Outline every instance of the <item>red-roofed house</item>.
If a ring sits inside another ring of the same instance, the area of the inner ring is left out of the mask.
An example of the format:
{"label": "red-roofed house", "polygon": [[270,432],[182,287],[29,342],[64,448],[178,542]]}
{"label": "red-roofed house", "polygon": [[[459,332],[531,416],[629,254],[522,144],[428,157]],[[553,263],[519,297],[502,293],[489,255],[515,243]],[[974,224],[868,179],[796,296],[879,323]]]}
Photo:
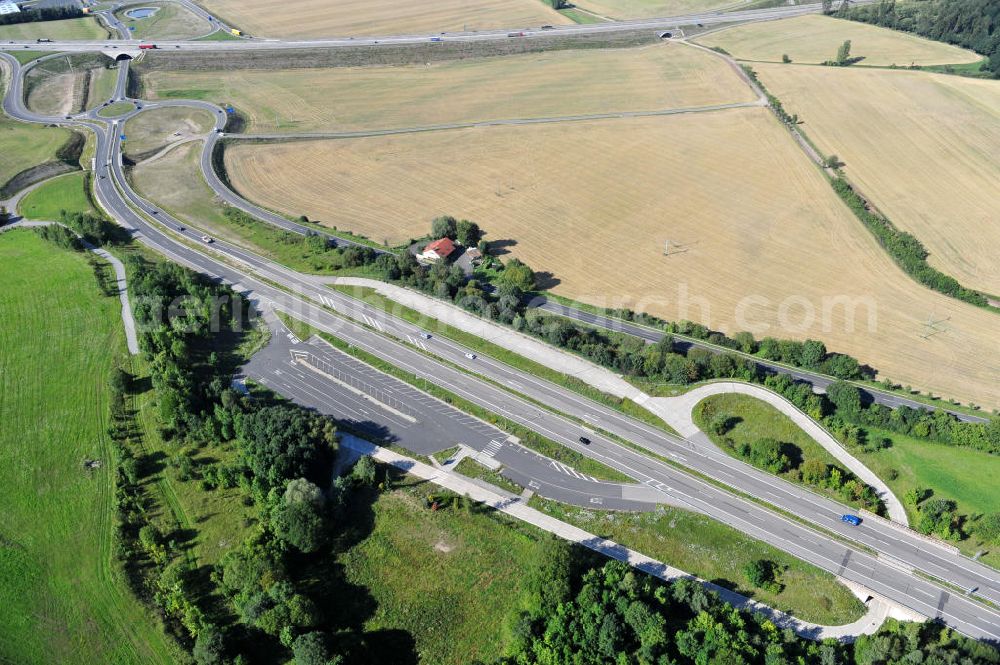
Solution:
{"label": "red-roofed house", "polygon": [[445,259],[454,253],[456,248],[454,242],[448,238],[442,238],[428,244],[418,258],[429,261],[435,261]]}

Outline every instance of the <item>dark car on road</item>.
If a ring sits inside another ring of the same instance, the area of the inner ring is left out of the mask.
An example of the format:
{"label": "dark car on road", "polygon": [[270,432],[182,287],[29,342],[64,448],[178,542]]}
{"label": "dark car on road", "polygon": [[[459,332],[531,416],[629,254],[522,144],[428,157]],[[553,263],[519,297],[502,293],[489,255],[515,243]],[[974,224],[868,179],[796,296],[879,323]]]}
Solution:
{"label": "dark car on road", "polygon": [[579,436],[579,441],[581,444],[588,445],[591,443],[590,439],[586,437],[581,436],[580,438]]}

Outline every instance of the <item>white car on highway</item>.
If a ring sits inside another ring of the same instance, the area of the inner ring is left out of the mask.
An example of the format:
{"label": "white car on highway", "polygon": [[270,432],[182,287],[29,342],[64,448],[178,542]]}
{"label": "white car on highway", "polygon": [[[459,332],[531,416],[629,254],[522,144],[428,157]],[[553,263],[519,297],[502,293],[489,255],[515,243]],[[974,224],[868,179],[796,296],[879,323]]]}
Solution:
{"label": "white car on highway", "polygon": [[476,354],[472,353],[466,353],[464,354],[467,359],[474,360],[477,358]]}
{"label": "white car on highway", "polygon": [[204,243],[209,244],[213,242],[213,238],[207,235],[203,235],[202,237],[201,235],[201,239]]}

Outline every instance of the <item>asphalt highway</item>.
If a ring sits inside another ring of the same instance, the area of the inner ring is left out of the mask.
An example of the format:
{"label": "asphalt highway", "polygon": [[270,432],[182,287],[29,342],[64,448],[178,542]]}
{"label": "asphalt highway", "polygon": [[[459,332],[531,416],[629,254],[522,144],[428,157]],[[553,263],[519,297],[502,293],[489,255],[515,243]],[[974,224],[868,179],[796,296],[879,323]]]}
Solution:
{"label": "asphalt highway", "polygon": [[[379,46],[423,43],[433,38],[444,41],[479,42],[513,39],[548,39],[561,36],[610,33],[628,30],[666,30],[683,26],[701,25],[706,26],[745,21],[774,20],[823,11],[821,2],[772,8],[725,12],[708,12],[667,17],[591,24],[562,25],[543,30],[539,25],[469,32],[375,36],[371,37],[338,37],[304,40],[256,38],[222,42],[214,41],[143,40],[99,41],[56,41],[40,44],[33,41],[13,40],[0,45],[3,50],[25,49],[72,51],[90,51],[110,49],[136,49],[142,43],[155,43],[159,49],[208,51],[219,50],[260,50],[305,49],[362,45]],[[875,0],[854,0],[853,4],[867,4]],[[199,15],[210,16],[201,9]],[[194,3],[184,2],[190,9]]]}
{"label": "asphalt highway", "polygon": [[480,460],[494,460],[502,466],[501,474],[545,497],[580,507],[636,511],[652,510],[664,501],[663,494],[645,485],[600,481],[522,446],[512,437],[495,426],[475,418],[316,339],[300,340],[272,316],[267,318],[273,334],[270,343],[243,367],[243,378],[255,381],[304,406],[333,417],[353,430],[400,445],[417,454],[427,455],[461,444],[476,451]]}
{"label": "asphalt highway", "polygon": [[[540,309],[593,326],[638,337],[648,342],[657,342],[665,336],[662,331],[616,318],[597,314],[559,303],[544,296],[539,296],[531,301],[530,306]],[[905,405],[909,407],[945,411],[966,422],[989,422],[988,418],[951,410],[943,407],[933,406],[899,395],[859,385],[869,399],[877,403],[893,408]],[[788,374],[796,380],[810,383],[817,389],[823,391],[836,380],[832,377],[802,369],[793,368],[757,357],[747,356],[767,372]],[[692,347],[702,348],[717,354],[722,351],[719,347],[690,338],[679,338],[675,336],[675,346],[683,350]]]}
{"label": "asphalt highway", "polygon": [[[420,331],[342,294],[324,288],[301,275],[220,241],[200,248],[197,232],[177,230],[180,224],[137,196],[125,180],[121,164],[119,123],[84,117],[70,121],[36,116],[23,108],[20,66],[7,57],[14,74],[4,106],[8,114],[23,121],[85,126],[98,138],[96,194],[101,205],[142,242],[171,259],[224,280],[265,303],[292,314],[363,349],[478,404],[625,473],[673,501],[709,515],[928,616],[938,617],[971,636],[1000,640],[1000,613],[906,571],[910,565],[997,603],[1000,597],[996,571],[928,544],[913,536],[868,521],[858,529],[844,525],[837,519],[846,508],[727,458],[719,452],[692,449],[692,445],[570,392],[485,357],[469,363],[465,348],[443,339],[433,339],[433,358],[413,343]],[[593,444],[584,447],[577,438],[589,429],[572,420],[538,406],[539,402],[581,419],[738,489],[756,495],[830,531],[885,553],[877,558],[653,458],[594,431],[587,435]],[[117,94],[124,97],[124,65]],[[471,364],[478,377],[458,369]],[[506,385],[520,396],[496,386]],[[224,127],[224,117],[218,118],[217,127]],[[277,282],[293,292],[274,287]],[[146,220],[135,208],[151,216]]]}
{"label": "asphalt highway", "polygon": [[[525,35],[544,38],[553,35],[621,29],[623,25],[631,28],[660,28],[671,25],[704,25],[751,20],[771,20],[821,11],[821,3],[736,12],[714,12],[647,20],[575,26],[561,26]],[[226,124],[224,111],[214,104],[192,100],[176,100],[168,104],[201,108],[217,115],[216,131],[206,142],[201,161],[203,175],[210,186],[223,201],[275,226],[297,233],[324,233],[319,229],[292,222],[284,217],[250,203],[230,190],[218,177],[212,164],[212,154]],[[757,104],[751,102],[744,104],[730,104],[694,109],[678,109],[641,113],[624,113],[571,117],[499,120],[483,123],[465,123],[359,132],[302,134],[298,138],[347,138],[454,129],[478,126],[556,122],[642,115],[663,115],[720,109]],[[406,43],[425,41],[429,36],[389,36],[379,38],[306,41],[242,40],[223,42],[156,42],[158,46],[238,49],[251,48],[284,48],[291,44],[304,48],[341,45]],[[532,305],[588,324],[626,333],[655,342],[663,335],[648,328],[563,305],[540,297]],[[130,45],[136,48],[140,41],[124,39],[116,42],[53,42],[40,45],[34,42],[12,42],[0,45],[0,50],[34,48],[93,51]],[[929,405],[906,397],[865,387],[865,393],[875,402],[894,408],[902,405],[919,408],[944,410],[967,422],[988,422],[987,418]],[[797,380],[808,382],[823,391],[833,381],[830,377],[800,369],[794,369],[754,357],[754,362],[767,371],[787,373]],[[231,28],[190,0],[177,1],[211,25],[227,31]],[[471,33],[453,33],[447,39],[508,39],[509,29]],[[121,5],[98,13],[125,38],[130,32],[113,14]],[[679,342],[717,352],[719,348],[694,340]],[[121,77],[115,93],[115,99],[125,99],[125,80]],[[325,234],[336,245],[354,244],[347,240]],[[158,103],[147,103],[146,108],[155,108]],[[859,0],[854,4],[864,4],[873,0]],[[287,134],[273,137],[287,139]],[[250,137],[235,135],[237,139]],[[255,135],[251,138],[269,138]]]}

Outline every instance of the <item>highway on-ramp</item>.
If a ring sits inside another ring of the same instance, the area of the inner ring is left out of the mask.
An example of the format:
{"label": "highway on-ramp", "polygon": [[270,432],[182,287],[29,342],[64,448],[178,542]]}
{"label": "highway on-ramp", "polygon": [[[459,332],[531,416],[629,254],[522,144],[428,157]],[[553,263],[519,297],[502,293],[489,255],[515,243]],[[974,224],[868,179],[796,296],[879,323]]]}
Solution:
{"label": "highway on-ramp", "polygon": [[[299,317],[391,363],[625,473],[668,499],[709,515],[870,589],[926,616],[938,617],[965,633],[978,638],[1000,639],[1000,613],[958,593],[907,571],[912,566],[995,603],[1000,599],[997,572],[901,531],[866,522],[861,528],[846,527],[836,518],[845,507],[711,451],[691,450],[690,443],[627,417],[611,409],[488,358],[481,358],[465,371],[467,349],[447,340],[437,340],[432,357],[412,344],[397,342],[418,333],[413,326],[310,281],[306,277],[223,242],[195,249],[199,242],[196,233],[178,231],[179,223],[136,195],[125,179],[121,164],[119,123],[88,117],[68,121],[34,115],[23,108],[21,66],[10,58],[4,58],[14,73],[3,108],[12,116],[25,121],[85,126],[98,138],[95,189],[98,201],[120,224],[133,229],[137,239],[171,259],[224,280],[262,302]],[[595,431],[588,434],[593,444],[584,447],[577,439],[589,429],[579,423],[589,421],[604,430],[744,492],[754,494],[836,534],[837,538],[811,528]],[[858,542],[884,554],[875,557],[866,549],[845,545],[840,538]],[[538,404],[546,404],[574,418],[556,414]],[[123,96],[125,64],[117,91]],[[217,118],[217,129],[224,127],[224,117]]]}

